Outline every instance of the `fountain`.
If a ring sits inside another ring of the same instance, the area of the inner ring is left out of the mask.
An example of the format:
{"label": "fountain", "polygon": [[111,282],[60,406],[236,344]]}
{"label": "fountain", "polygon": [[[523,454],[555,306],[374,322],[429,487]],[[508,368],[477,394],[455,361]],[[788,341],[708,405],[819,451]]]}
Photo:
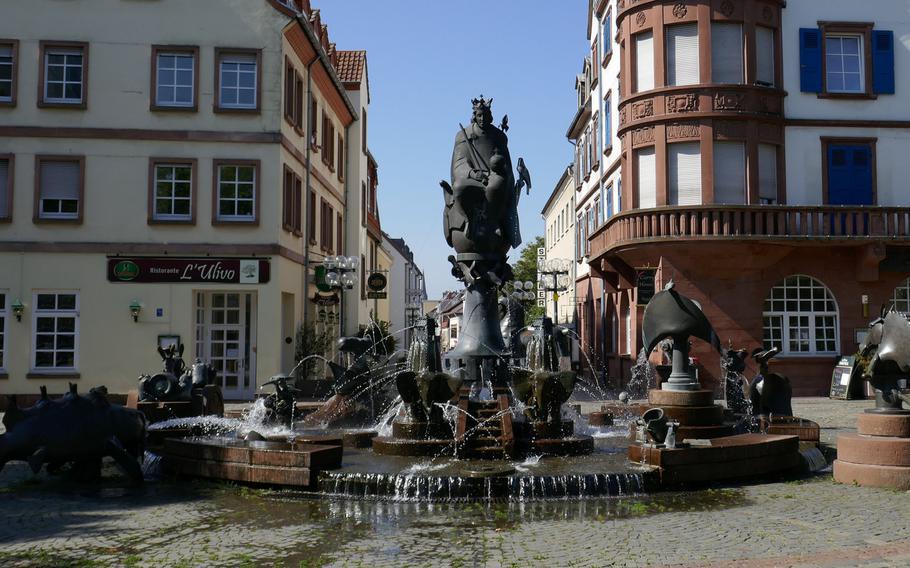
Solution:
{"label": "fountain", "polygon": [[863,375],[875,389],[875,406],[857,417],[857,434],[843,434],[838,436],[838,457],[834,464],[834,477],[836,481],[868,486],[910,490],[910,410],[904,409],[903,404],[910,404],[910,385],[907,380],[910,375],[910,320],[904,315],[892,310],[871,322],[866,342],[861,346],[859,359],[866,362]]}

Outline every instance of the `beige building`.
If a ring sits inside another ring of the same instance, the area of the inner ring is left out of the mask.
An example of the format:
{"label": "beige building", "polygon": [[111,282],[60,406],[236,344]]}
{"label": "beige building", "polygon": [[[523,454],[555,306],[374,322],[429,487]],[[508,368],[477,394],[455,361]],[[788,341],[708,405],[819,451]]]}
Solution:
{"label": "beige building", "polygon": [[175,341],[186,345],[185,359],[202,358],[216,364],[227,399],[249,398],[269,376],[294,367],[294,336],[301,323],[314,322],[334,331],[341,313],[318,323],[313,268],[327,255],[361,255],[360,242],[348,243],[346,202],[366,181],[366,173],[351,167],[351,153],[368,154],[359,121],[365,108],[353,105],[351,91],[338,76],[339,56],[310,1],[228,0],[161,1],[136,3],[89,0],[73,3],[36,0],[26,3],[6,2],[0,27],[0,143],[0,393],[37,393],[40,384],[59,394],[73,380],[84,390],[103,383],[115,394],[135,387],[137,374],[160,368],[155,346]]}
{"label": "beige building", "polygon": [[569,271],[572,284],[566,292],[559,294],[555,309],[551,296],[546,299],[546,315],[562,324],[575,324],[575,283],[577,265],[575,261],[576,240],[575,223],[575,202],[576,194],[573,167],[569,166],[565,170],[553,190],[541,212],[545,228],[545,253],[547,261],[562,259],[571,261]]}

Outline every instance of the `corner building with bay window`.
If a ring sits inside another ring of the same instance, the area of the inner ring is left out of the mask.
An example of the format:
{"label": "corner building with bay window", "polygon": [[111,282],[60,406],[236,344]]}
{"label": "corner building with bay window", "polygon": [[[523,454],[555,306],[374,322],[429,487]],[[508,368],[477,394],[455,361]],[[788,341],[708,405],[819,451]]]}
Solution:
{"label": "corner building with bay window", "polygon": [[187,363],[198,357],[215,364],[227,399],[250,399],[270,376],[293,369],[296,331],[306,321],[334,334],[341,332],[341,304],[317,305],[313,268],[329,255],[360,256],[357,240],[348,244],[346,198],[368,183],[358,164],[367,162],[366,128],[357,123],[366,112],[367,100],[353,105],[348,88],[366,88],[366,52],[338,52],[318,14],[308,0],[163,0],[141,3],[88,0],[66,3],[37,0],[4,4],[0,32],[0,394],[36,395],[43,384],[53,394],[65,393],[68,382],[77,382],[80,392],[101,384],[117,395],[136,387],[137,375],[162,368],[155,346],[175,342],[184,343]]}
{"label": "corner building with bay window", "polygon": [[[910,193],[905,189],[910,170],[910,44],[901,41],[910,31],[901,3],[797,0],[595,0],[590,7],[594,18],[612,17],[616,24],[609,34],[622,64],[611,88],[619,100],[617,133],[621,148],[621,207],[585,235],[589,268],[601,284],[608,306],[631,306],[625,323],[607,310],[579,310],[582,327],[603,340],[590,346],[608,362],[612,381],[622,387],[641,344],[640,321],[649,295],[672,279],[680,291],[700,303],[723,343],[742,348],[777,345],[782,349],[771,368],[790,377],[795,395],[826,395],[836,358],[855,353],[867,325],[884,303],[910,312]],[[694,350],[703,386],[722,392],[719,358],[698,340]],[[617,350],[598,346],[621,345],[631,343]]]}

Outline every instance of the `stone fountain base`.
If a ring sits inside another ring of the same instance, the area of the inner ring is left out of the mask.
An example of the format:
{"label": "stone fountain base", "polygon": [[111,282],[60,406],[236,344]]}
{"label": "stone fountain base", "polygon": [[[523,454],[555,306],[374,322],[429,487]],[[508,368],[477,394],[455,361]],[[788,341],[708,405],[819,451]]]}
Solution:
{"label": "stone fountain base", "polygon": [[649,406],[662,408],[666,417],[679,422],[680,426],[676,435],[677,440],[682,441],[686,439],[711,439],[733,435],[733,425],[724,422],[724,407],[714,404],[714,392],[709,390],[673,391],[654,389],[650,389],[648,395]]}
{"label": "stone fountain base", "polygon": [[632,462],[658,467],[661,486],[673,486],[686,483],[698,483],[745,478],[804,470],[804,460],[800,453],[798,437],[760,434],[742,434],[710,440],[710,446],[695,446],[671,449],[633,444],[629,446],[629,458]]}
{"label": "stone fountain base", "polygon": [[843,483],[851,483],[872,487],[883,487],[910,491],[910,414],[887,414],[865,413],[858,416],[856,434],[839,434],[837,443],[838,457],[833,466],[834,480]]}
{"label": "stone fountain base", "polygon": [[399,456],[425,456],[430,457],[440,455],[454,447],[454,434],[448,424],[439,424],[428,422],[392,422],[393,436],[373,437],[372,442],[373,451],[377,454]]}

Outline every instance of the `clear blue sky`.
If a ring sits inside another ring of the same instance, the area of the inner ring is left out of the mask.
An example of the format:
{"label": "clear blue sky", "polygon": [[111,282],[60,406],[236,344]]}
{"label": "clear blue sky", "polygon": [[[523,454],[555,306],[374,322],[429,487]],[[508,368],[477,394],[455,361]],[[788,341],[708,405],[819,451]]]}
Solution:
{"label": "clear blue sky", "polygon": [[[510,150],[514,162],[523,157],[531,173],[533,188],[529,197],[523,192],[520,208],[523,241],[544,234],[540,211],[563,171],[573,158],[573,148],[564,135],[577,107],[574,83],[587,51],[586,30],[587,0],[360,0],[312,0],[338,49],[367,49],[371,97],[368,144],[379,165],[379,202],[382,228],[393,237],[404,237],[426,275],[429,298],[439,298],[442,291],[463,286],[451,276],[447,256],[452,253],[442,235],[443,198],[438,182],[449,177],[452,146],[459,122],[469,124],[472,96],[492,97],[495,124],[508,113]],[[514,263],[519,251],[514,249],[509,255]]]}

